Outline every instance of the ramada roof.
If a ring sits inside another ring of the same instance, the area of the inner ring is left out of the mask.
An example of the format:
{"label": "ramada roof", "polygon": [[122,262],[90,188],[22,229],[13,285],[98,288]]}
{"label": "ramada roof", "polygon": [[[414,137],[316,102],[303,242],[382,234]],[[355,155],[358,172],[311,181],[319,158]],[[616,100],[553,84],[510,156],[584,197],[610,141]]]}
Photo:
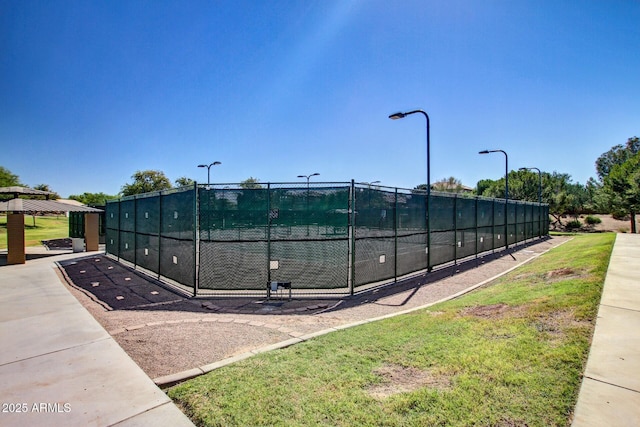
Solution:
{"label": "ramada roof", "polygon": [[[0,212],[29,213],[29,214],[36,213],[73,212],[93,212],[95,213],[102,212],[102,210],[82,205],[79,206],[74,204],[64,203],[53,200],[47,198],[55,193],[18,186],[11,186],[9,187],[0,187],[0,194],[5,194],[14,195],[13,199],[6,201],[0,201]],[[27,199],[17,198],[20,196],[45,196],[48,200],[34,199]]]}

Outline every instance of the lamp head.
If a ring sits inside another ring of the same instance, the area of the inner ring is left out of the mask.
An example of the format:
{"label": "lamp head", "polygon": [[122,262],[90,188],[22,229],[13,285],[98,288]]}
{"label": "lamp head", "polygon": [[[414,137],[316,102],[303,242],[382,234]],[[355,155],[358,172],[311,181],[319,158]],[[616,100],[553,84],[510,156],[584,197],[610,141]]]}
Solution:
{"label": "lamp head", "polygon": [[201,164],[196,167],[209,167],[207,165]]}
{"label": "lamp head", "polygon": [[388,116],[390,119],[395,120],[403,118],[407,115],[406,114],[401,112],[397,112],[397,113],[392,114]]}
{"label": "lamp head", "polygon": [[484,151],[480,151],[479,154],[487,154],[491,152],[488,150],[482,150]]}
{"label": "lamp head", "polygon": [[216,161],[212,163],[214,164],[212,165],[219,165],[222,163],[218,161]]}

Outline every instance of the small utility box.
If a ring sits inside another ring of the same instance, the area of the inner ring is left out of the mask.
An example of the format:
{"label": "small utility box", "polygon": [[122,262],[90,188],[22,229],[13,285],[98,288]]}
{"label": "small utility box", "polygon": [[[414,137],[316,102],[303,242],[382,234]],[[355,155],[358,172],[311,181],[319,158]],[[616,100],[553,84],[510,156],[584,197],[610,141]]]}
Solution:
{"label": "small utility box", "polygon": [[85,245],[84,238],[72,238],[72,248],[74,253],[80,252],[84,252],[85,248]]}
{"label": "small utility box", "polygon": [[288,296],[289,294],[288,300],[291,301],[292,295],[292,290],[291,282],[284,282],[272,281],[267,283],[267,299],[268,301],[271,297],[271,293],[273,292],[277,292],[280,290],[284,289],[288,289]]}

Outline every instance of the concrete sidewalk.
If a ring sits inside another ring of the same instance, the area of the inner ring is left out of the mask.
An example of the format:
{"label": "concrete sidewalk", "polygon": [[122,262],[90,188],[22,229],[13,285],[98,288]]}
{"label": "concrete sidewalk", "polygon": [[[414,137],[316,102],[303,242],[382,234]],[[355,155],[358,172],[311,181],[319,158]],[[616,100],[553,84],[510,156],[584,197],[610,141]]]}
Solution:
{"label": "concrete sidewalk", "polygon": [[618,234],[615,243],[606,277],[590,352],[574,415],[573,427],[602,426],[640,426],[640,234]]}
{"label": "concrete sidewalk", "polygon": [[49,426],[54,425],[77,426],[194,426],[191,422],[133,361],[103,328],[69,292],[56,274],[53,262],[83,255],[61,252],[60,255],[31,259],[24,265],[0,266],[0,405],[0,426]]}

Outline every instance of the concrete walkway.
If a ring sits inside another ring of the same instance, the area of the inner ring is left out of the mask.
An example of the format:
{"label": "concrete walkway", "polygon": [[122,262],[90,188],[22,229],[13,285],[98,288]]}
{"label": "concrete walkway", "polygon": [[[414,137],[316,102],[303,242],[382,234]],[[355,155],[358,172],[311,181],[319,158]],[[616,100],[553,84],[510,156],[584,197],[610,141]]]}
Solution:
{"label": "concrete walkway", "polygon": [[79,256],[67,253],[28,260],[26,264],[0,267],[0,405],[0,426],[50,426],[54,425],[75,426],[194,426],[191,422],[133,361],[64,286],[53,268],[52,262]]}
{"label": "concrete walkway", "polygon": [[640,234],[618,234],[615,243],[606,277],[593,339],[577,404],[575,409],[573,427],[628,426],[640,426]]}

